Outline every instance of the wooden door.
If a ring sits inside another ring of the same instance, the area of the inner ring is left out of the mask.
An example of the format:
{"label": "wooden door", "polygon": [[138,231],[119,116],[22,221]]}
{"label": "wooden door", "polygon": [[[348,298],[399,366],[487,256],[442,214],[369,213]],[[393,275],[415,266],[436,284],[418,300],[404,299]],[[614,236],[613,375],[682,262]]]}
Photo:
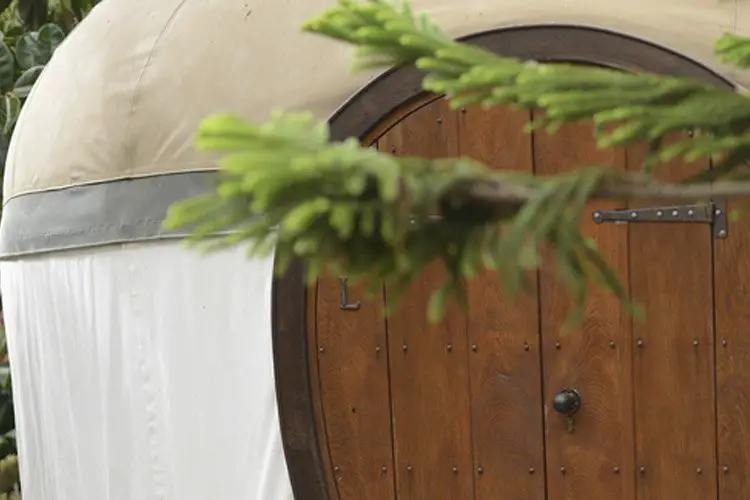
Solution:
{"label": "wooden door", "polygon": [[[365,301],[362,288],[348,286],[341,277],[322,278],[310,292],[311,353],[319,400],[323,455],[329,462],[330,487],[337,499],[406,500],[578,500],[585,497],[618,500],[732,500],[750,497],[748,430],[750,426],[750,343],[743,331],[748,318],[750,267],[740,264],[750,244],[748,222],[732,223],[728,239],[716,239],[708,223],[594,223],[590,215],[596,209],[628,209],[598,202],[581,222],[647,313],[646,322],[634,322],[610,293],[593,291],[581,326],[571,333],[560,332],[571,302],[550,265],[531,275],[532,291],[511,301],[505,297],[494,275],[487,273],[470,282],[468,315],[453,307],[442,324],[430,326],[424,317],[429,295],[442,278],[440,266],[434,266],[406,293],[392,317],[382,315],[389,291]],[[445,100],[431,98],[399,114],[374,136],[373,145],[391,154],[436,157],[466,155],[482,160],[493,168],[552,174],[591,164],[608,164],[621,169],[638,169],[641,149],[598,151],[587,125],[569,126],[554,134],[522,132],[529,113],[503,108],[450,110]],[[551,401],[564,389],[575,389],[583,404],[571,420],[555,411]],[[659,174],[672,179],[689,174],[702,165],[675,164],[664,167]]]}

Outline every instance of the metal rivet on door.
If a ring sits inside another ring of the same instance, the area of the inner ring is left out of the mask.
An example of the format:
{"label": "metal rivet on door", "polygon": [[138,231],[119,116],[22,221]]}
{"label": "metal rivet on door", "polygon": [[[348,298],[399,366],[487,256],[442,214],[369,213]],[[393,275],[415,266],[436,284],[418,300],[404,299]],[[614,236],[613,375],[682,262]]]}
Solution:
{"label": "metal rivet on door", "polygon": [[402,351],[405,352],[409,349],[408,348],[407,344],[403,344],[402,347]]}
{"label": "metal rivet on door", "polygon": [[699,341],[696,339],[697,340],[693,340],[693,345],[697,347],[699,345]]}
{"label": "metal rivet on door", "polygon": [[614,348],[616,347],[616,343],[613,341],[609,341],[609,343],[608,344],[610,348]]}
{"label": "metal rivet on door", "polygon": [[452,352],[453,348],[452,344],[448,344],[446,345],[446,349],[448,352]]}
{"label": "metal rivet on door", "polygon": [[458,470],[457,466],[453,466],[452,468],[452,472],[455,474],[459,473],[458,472]]}
{"label": "metal rivet on door", "polygon": [[318,349],[319,352],[322,353],[325,351],[324,347],[322,346],[321,345]]}
{"label": "metal rivet on door", "polygon": [[529,474],[533,474],[535,473],[535,469],[533,468],[529,468],[528,471]]}
{"label": "metal rivet on door", "polygon": [[471,349],[473,352],[477,352],[478,348],[479,347],[475,344],[472,344]]}
{"label": "metal rivet on door", "polygon": [[555,348],[559,350],[560,348],[561,350],[561,344],[560,342],[556,342],[555,344]]}
{"label": "metal rivet on door", "polygon": [[386,475],[387,473],[387,467],[384,465],[381,466],[381,471],[383,475]]}
{"label": "metal rivet on door", "polygon": [[641,348],[644,344],[644,341],[642,339],[638,339],[636,343],[637,347]]}
{"label": "metal rivet on door", "polygon": [[566,468],[563,466],[561,466],[560,469],[561,474],[565,474],[566,472]]}
{"label": "metal rivet on door", "polygon": [[646,470],[645,466],[640,466],[639,469],[640,474],[643,475],[644,475]]}
{"label": "metal rivet on door", "polygon": [[530,345],[527,343],[524,344],[524,349],[525,351],[529,351],[530,349]]}
{"label": "metal rivet on door", "polygon": [[702,468],[699,467],[696,469],[696,473],[699,475],[701,475],[703,471],[702,472]]}
{"label": "metal rivet on door", "polygon": [[477,469],[478,474],[480,475],[484,474],[484,470],[482,466],[479,466]]}
{"label": "metal rivet on door", "polygon": [[726,474],[729,472],[729,467],[725,465],[725,466],[722,467],[722,471],[725,475]]}
{"label": "metal rivet on door", "polygon": [[619,474],[620,470],[620,467],[618,465],[614,465],[616,466],[613,466],[613,471],[615,474]]}

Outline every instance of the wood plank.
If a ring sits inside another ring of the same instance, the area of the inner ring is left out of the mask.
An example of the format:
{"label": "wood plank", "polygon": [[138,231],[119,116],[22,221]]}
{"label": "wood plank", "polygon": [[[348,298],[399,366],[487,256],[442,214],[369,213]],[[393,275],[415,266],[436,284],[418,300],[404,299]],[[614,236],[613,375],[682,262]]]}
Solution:
{"label": "wood plank", "polygon": [[[716,474],[714,398],[714,353],[711,234],[708,225],[639,223],[630,225],[630,270],[632,295],[645,307],[646,321],[633,323],[634,340],[643,344],[634,351],[634,369],[637,459],[638,467],[645,468],[638,475],[638,500],[691,499],[711,500],[716,498]],[[658,174],[661,179],[677,180],[707,165],[676,163],[659,167]],[[644,147],[628,149],[628,169],[639,169],[644,153]]]}
{"label": "wood plank", "polygon": [[[715,281],[716,355],[719,481],[719,499],[750,498],[750,398],[750,336],[746,330],[750,322],[750,261],[747,257],[750,253],[750,218],[744,213],[739,219],[730,221],[728,239],[714,240],[715,250]],[[728,210],[735,208],[743,202],[733,204],[730,200]]]}
{"label": "wood plank", "polygon": [[319,279],[317,299],[317,355],[326,434],[338,495],[341,500],[358,500],[364,498],[382,500],[391,500],[394,496],[393,465],[388,376],[388,353],[382,296],[365,298],[364,285],[354,286],[348,285],[348,300],[352,303],[360,301],[359,310],[341,310],[341,283],[337,277],[327,276]]}
{"label": "wood plank", "polygon": [[[540,500],[545,494],[541,365],[536,272],[532,273],[533,291],[514,298],[505,297],[495,272],[486,272],[471,280],[468,287],[469,311],[467,328],[471,351],[469,358],[475,462],[476,499],[483,500],[506,498],[517,500]],[[523,129],[530,116],[530,112],[501,107],[484,110],[476,105],[462,111],[459,116],[459,153],[474,158],[495,169],[533,172],[531,138]],[[529,469],[539,470],[539,474],[528,474]]]}
{"label": "wood plank", "polygon": [[[427,271],[405,294],[388,322],[393,422],[396,457],[397,499],[402,500],[427,500],[447,498],[464,500],[473,498],[470,404],[467,359],[466,317],[453,304],[449,306],[445,320],[439,325],[428,324],[426,313],[428,299],[444,278],[439,265]],[[424,107],[395,126],[379,141],[381,150],[400,155],[419,155],[433,158],[457,155],[457,115],[449,110],[446,102],[441,99]]]}
{"label": "wood plank", "polygon": [[317,312],[318,280],[307,287],[306,297],[307,341],[311,390],[311,396],[314,403],[314,417],[318,440],[318,447],[325,474],[328,493],[331,500],[339,500],[338,488],[335,481],[328,442],[321,388],[320,372],[318,362]]}
{"label": "wood plank", "polygon": [[[634,478],[630,319],[619,302],[611,293],[592,287],[582,324],[572,332],[563,335],[561,327],[568,314],[571,301],[566,289],[555,275],[553,261],[546,261],[540,275],[541,326],[543,345],[547,431],[548,500],[575,500],[585,498],[615,500],[631,500],[634,496]],[[552,135],[542,132],[534,133],[534,161],[537,174],[551,174],[569,171],[592,164],[610,165],[616,168],[625,168],[625,156],[622,150],[597,150],[590,125],[569,125]],[[628,260],[627,227],[611,224],[595,225],[589,216],[595,208],[602,209],[615,208],[610,204],[599,202],[590,206],[584,214],[582,223],[585,234],[594,238],[600,251],[623,280],[627,282]],[[552,401],[557,393],[566,388],[579,390],[583,400],[582,407],[574,418],[574,432],[568,432],[566,418],[553,410]]]}
{"label": "wood plank", "polygon": [[[744,213],[739,219],[730,221],[728,239],[714,240],[715,278],[716,357],[719,478],[719,499],[750,498],[750,398],[750,336],[746,330],[750,322],[750,261],[747,257],[750,253],[750,217]],[[730,200],[727,209],[737,208],[742,202],[733,204]]]}

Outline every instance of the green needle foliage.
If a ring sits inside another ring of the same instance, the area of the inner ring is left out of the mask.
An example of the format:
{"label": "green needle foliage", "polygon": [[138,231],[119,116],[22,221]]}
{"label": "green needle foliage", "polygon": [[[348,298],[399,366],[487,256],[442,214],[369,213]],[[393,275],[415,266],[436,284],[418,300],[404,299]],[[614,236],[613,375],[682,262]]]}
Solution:
{"label": "green needle foliage", "polygon": [[[440,261],[447,272],[444,284],[434,295],[429,308],[430,320],[440,320],[447,299],[454,296],[465,305],[465,281],[484,269],[496,271],[511,294],[525,288],[527,271],[541,265],[540,248],[550,248],[560,278],[566,283],[576,303],[570,320],[580,319],[590,282],[605,286],[637,314],[618,278],[594,246],[579,230],[585,204],[592,198],[659,197],[661,186],[650,175],[660,163],[680,157],[692,160],[708,156],[720,160],[717,166],[685,182],[712,181],[723,176],[742,177],[738,168],[750,155],[750,100],[743,94],[728,92],[691,80],[561,64],[545,65],[500,56],[451,39],[427,17],[414,15],[407,2],[341,0],[338,5],[305,25],[304,30],[357,46],[357,67],[369,69],[413,64],[425,71],[424,89],[448,96],[454,107],[476,102],[488,107],[503,104],[545,111],[544,117],[529,126],[554,130],[566,123],[593,120],[600,148],[647,142],[650,146],[642,175],[623,174],[604,166],[583,166],[575,172],[547,177],[490,170],[478,162],[463,158],[433,161],[420,158],[398,158],[361,146],[355,138],[339,143],[330,142],[327,125],[315,122],[309,114],[277,114],[261,126],[227,115],[206,118],[197,136],[200,149],[222,153],[221,169],[216,189],[208,195],[176,204],[168,214],[167,228],[191,227],[190,241],[207,249],[249,242],[252,256],[276,252],[276,271],[282,274],[296,257],[306,261],[309,281],[326,270],[370,283],[374,292],[384,282],[396,298],[430,265]],[[750,65],[750,40],[728,35],[716,45],[722,59],[740,66]],[[688,130],[697,132],[666,143],[665,136]]]}

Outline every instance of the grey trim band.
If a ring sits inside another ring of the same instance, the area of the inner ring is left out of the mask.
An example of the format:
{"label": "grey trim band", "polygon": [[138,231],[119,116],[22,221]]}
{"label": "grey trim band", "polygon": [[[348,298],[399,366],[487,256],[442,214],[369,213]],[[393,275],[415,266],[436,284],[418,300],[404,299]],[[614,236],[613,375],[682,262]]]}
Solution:
{"label": "grey trim band", "polygon": [[0,260],[27,255],[71,249],[147,240],[185,237],[185,231],[168,231],[161,227],[168,208],[176,201],[206,193],[212,188],[216,172],[189,172],[79,186],[59,190],[26,194],[12,199],[4,206],[0,226]]}

